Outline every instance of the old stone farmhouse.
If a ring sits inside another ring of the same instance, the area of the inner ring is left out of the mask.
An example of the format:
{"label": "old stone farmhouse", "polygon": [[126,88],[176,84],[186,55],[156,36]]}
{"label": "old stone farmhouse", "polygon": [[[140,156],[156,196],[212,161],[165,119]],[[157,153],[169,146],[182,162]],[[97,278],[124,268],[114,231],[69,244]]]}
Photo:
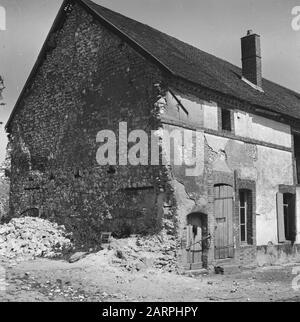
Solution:
{"label": "old stone farmhouse", "polygon": [[[33,69],[6,126],[10,141],[12,165],[11,172],[10,217],[30,215],[53,219],[71,229],[79,244],[98,244],[102,232],[108,231],[119,237],[135,234],[152,234],[164,230],[178,239],[178,262],[187,269],[196,269],[213,265],[252,265],[265,257],[283,260],[296,255],[300,237],[300,94],[262,78],[262,62],[259,36],[250,31],[241,39],[242,55],[242,69],[147,26],[86,0],[65,0],[60,10]],[[153,129],[197,131],[202,150],[198,160],[199,172],[197,176],[186,176],[186,165],[163,164],[115,165],[99,166],[96,157],[99,144],[96,134],[104,128],[118,133],[120,122],[127,122],[128,132],[139,128],[150,134]]]}

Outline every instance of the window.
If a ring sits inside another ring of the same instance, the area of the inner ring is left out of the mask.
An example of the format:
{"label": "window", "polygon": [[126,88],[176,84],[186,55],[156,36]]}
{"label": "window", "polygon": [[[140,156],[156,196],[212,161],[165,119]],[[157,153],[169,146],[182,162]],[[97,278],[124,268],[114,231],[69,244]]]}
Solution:
{"label": "window", "polygon": [[247,240],[247,219],[246,221],[247,213],[247,206],[246,193],[245,191],[241,191],[240,194],[240,236],[241,242],[246,242]]}
{"label": "window", "polygon": [[241,243],[249,244],[253,244],[252,237],[253,234],[252,229],[252,194],[250,190],[244,190],[244,189],[239,191],[239,203],[240,225],[240,239]]}
{"label": "window", "polygon": [[295,223],[296,225],[295,212],[295,194],[289,193],[277,193],[277,212],[278,232],[278,236],[279,242],[283,242],[288,241],[294,242],[296,235],[296,230]]}
{"label": "window", "polygon": [[222,130],[231,132],[232,131],[231,120],[231,111],[226,109],[221,109],[221,128]]}

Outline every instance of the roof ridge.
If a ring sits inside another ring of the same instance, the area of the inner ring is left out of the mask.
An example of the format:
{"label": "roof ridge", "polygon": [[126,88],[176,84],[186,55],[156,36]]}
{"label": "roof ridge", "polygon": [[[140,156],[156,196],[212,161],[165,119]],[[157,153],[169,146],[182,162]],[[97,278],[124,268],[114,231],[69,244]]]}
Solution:
{"label": "roof ridge", "polygon": [[236,68],[239,68],[241,71],[241,67],[218,56],[205,51],[183,40],[171,35],[167,34],[167,33],[147,24],[141,22],[133,18],[125,16],[124,14],[115,11],[109,8],[103,6],[90,0],[79,0],[86,3],[90,3],[92,6],[96,6],[102,9],[102,10],[109,11],[109,12],[122,17],[128,20],[130,20],[151,29],[156,32],[173,39],[194,49],[212,57],[218,60],[220,60],[226,63],[231,65]]}
{"label": "roof ridge", "polygon": [[8,129],[15,112],[23,97],[25,92],[35,75],[40,65],[47,50],[47,42],[60,21],[65,16],[64,11],[65,7],[71,3],[77,3],[85,10],[96,16],[103,25],[112,29],[112,31],[120,37],[124,37],[129,44],[147,59],[151,60],[173,76],[200,87],[208,89],[220,94],[228,96],[255,106],[261,107],[267,110],[271,110],[285,116],[300,120],[300,94],[295,91],[267,79],[263,77],[263,85],[264,93],[259,92],[248,85],[242,79],[242,68],[217,56],[204,51],[173,36],[171,36],[153,27],[123,15],[90,0],[64,0],[30,74],[17,101],[6,125],[6,129]]}
{"label": "roof ridge", "polygon": [[[170,35],[163,31],[161,31],[154,27],[150,25],[141,22],[133,18],[126,16],[123,14],[115,11],[109,8],[103,6],[93,1],[89,0],[80,0],[92,6],[95,6],[100,8],[105,11],[109,11],[109,12],[131,21],[139,24],[151,29],[156,32],[173,39],[176,41],[180,42],[206,55],[209,55],[211,58],[216,59],[230,65],[235,68],[237,68],[241,71],[242,71],[242,67],[231,62],[214,54],[210,53],[187,42],[174,36]],[[282,87],[284,89],[289,91],[297,96],[298,94],[300,100],[300,93],[299,93],[294,90],[290,89],[283,85],[275,82],[265,77],[263,77],[263,79],[274,84],[275,85]]]}

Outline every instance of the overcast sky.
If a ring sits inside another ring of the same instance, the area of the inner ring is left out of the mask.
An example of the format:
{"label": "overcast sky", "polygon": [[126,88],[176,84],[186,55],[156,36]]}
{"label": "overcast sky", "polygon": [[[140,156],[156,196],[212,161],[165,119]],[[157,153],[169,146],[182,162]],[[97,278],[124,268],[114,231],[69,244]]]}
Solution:
{"label": "overcast sky", "polygon": [[[152,26],[208,52],[240,66],[240,39],[249,28],[261,35],[264,77],[290,88],[300,93],[300,31],[294,31],[291,26],[293,17],[291,13],[293,7],[300,6],[300,0],[167,0],[95,0],[95,2],[142,22]],[[4,94],[4,100],[8,106],[0,110],[0,120],[5,123],[32,68],[42,45],[63,0],[0,0],[0,5],[6,9],[7,22],[6,31],[0,31],[0,74],[4,78],[6,87]],[[2,126],[0,137],[0,162],[3,158],[6,141],[6,137]]]}

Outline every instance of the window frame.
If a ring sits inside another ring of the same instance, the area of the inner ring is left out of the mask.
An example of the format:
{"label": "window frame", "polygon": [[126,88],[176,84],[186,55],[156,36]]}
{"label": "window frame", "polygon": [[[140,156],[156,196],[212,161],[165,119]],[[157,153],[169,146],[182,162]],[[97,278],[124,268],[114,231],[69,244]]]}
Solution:
{"label": "window frame", "polygon": [[[223,132],[224,133],[233,134],[235,133],[234,128],[234,111],[231,109],[224,106],[219,106],[218,111],[219,111],[218,122],[219,125],[218,126],[219,131]],[[230,126],[230,129],[225,126],[224,127],[223,116],[224,114],[222,113],[228,113],[227,118],[228,118],[226,124]]]}
{"label": "window frame", "polygon": [[[247,242],[247,224],[248,206],[247,198],[248,196],[247,191],[243,189],[242,188],[239,192],[240,201],[239,204],[239,213],[240,231],[240,242],[244,244],[248,243]],[[242,216],[241,212],[242,208],[244,211],[244,219],[242,223]],[[242,207],[241,200],[241,194],[243,194],[243,205]],[[244,239],[242,238],[243,236],[242,230],[243,232],[244,230]]]}
{"label": "window frame", "polygon": [[[248,189],[239,189],[238,191],[239,201],[238,205],[239,211],[239,240],[241,245],[253,245],[253,213],[253,194],[252,190]],[[242,223],[241,209],[245,210],[244,211],[244,222]],[[241,194],[243,194],[243,207],[241,204]],[[243,226],[244,234],[244,238],[242,238],[242,228]],[[249,231],[249,226],[251,229],[251,231]]]}

